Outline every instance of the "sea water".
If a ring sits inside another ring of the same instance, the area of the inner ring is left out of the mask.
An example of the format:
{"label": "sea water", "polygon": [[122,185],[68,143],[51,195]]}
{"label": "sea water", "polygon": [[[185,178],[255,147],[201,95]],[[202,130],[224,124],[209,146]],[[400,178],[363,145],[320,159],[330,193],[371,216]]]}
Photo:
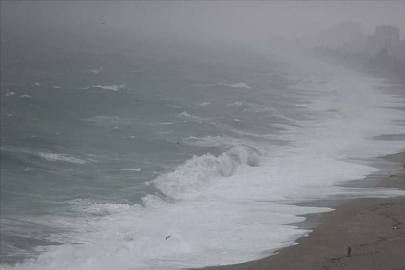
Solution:
{"label": "sea water", "polygon": [[277,59],[251,54],[211,54],[168,57],[142,57],[131,51],[116,52],[28,51],[2,42],[1,77],[1,259],[3,269],[174,269],[238,263],[265,257],[309,232],[295,224],[306,219],[300,215],[328,211],[332,209],[297,205],[302,202],[325,199],[338,194],[357,194],[363,196],[388,196],[405,195],[402,191],[353,189],[338,186],[342,181],[359,180],[376,171],[372,158],[404,150],[405,142],[400,140],[373,140],[375,136],[405,134],[403,104],[405,96],[388,94],[378,87],[391,84],[387,80],[371,77],[358,71],[319,62],[303,57],[282,56]]}

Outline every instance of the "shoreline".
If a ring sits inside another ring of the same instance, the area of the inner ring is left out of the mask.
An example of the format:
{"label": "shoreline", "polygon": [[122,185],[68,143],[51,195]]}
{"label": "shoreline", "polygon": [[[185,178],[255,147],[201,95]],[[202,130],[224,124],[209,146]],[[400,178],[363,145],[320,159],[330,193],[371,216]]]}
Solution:
{"label": "shoreline", "polygon": [[[405,270],[405,197],[389,198],[362,198],[350,196],[320,201],[313,200],[309,205],[319,207],[327,207],[335,209],[329,212],[301,215],[306,218],[303,222],[291,224],[301,229],[307,229],[311,232],[295,240],[293,245],[280,248],[270,255],[261,259],[230,265],[211,266],[200,268],[206,270],[236,270],[247,269],[258,270],[262,269],[273,270],[315,270],[350,269],[357,270],[382,269]],[[385,163],[377,167],[381,170],[375,174],[368,175],[365,179],[342,183],[338,186],[361,188],[387,188],[405,190],[405,148],[401,152],[376,158]],[[327,240],[347,238],[353,234],[353,228],[357,229],[361,226],[366,230],[362,236],[363,243],[347,242],[339,247]],[[380,77],[392,83],[403,83],[405,78],[397,75],[389,76],[376,70],[367,72],[363,73],[373,77]],[[390,91],[394,94],[402,96],[403,92],[397,89],[393,90],[391,85],[379,87]],[[347,258],[347,243],[352,247],[352,258]],[[390,234],[394,227],[397,234],[394,243]],[[390,226],[389,220],[396,221],[394,226]],[[350,222],[344,219],[350,217]],[[401,134],[401,141],[405,134]],[[374,224],[371,229],[369,224]],[[399,110],[405,110],[403,106]],[[380,135],[381,139],[386,135]],[[374,244],[375,248],[369,248]]]}
{"label": "shoreline", "polygon": [[[364,269],[379,269],[383,270],[394,269],[398,270],[405,269],[405,197],[395,198],[359,198],[343,199],[335,201],[321,202],[322,206],[326,203],[329,207],[333,204],[334,211],[324,213],[304,215],[305,221],[294,225],[312,230],[308,235],[298,238],[293,245],[279,249],[273,255],[257,260],[233,265],[211,266],[201,269],[212,270],[271,269],[280,270],[284,269],[311,270],[351,269],[355,270]],[[389,170],[387,174],[377,176],[372,175],[362,181],[361,185],[374,188],[391,188],[405,190],[405,178],[402,166],[405,159],[405,150],[397,154],[389,155],[381,158],[393,164],[395,170]],[[351,258],[347,257],[347,249],[349,245],[352,250]]]}

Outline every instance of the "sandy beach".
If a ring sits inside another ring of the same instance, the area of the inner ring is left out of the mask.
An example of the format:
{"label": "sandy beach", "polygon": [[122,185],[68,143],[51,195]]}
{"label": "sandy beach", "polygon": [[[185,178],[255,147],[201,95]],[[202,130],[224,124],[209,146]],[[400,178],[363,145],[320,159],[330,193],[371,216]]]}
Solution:
{"label": "sandy beach", "polygon": [[[281,269],[314,270],[351,269],[355,270],[364,269],[379,269],[384,270],[393,269],[397,270],[405,269],[405,197],[390,199],[356,199],[345,202],[338,206],[335,211],[320,214],[316,218],[316,225],[312,232],[306,237],[301,238],[296,241],[296,245],[281,249],[275,255],[256,261],[233,265],[204,268],[209,270],[240,269]],[[405,189],[405,181],[402,163],[405,157],[405,153],[391,155],[386,158],[398,164],[397,169],[374,184],[375,188],[392,188]],[[351,258],[347,254],[348,246],[352,247]]]}

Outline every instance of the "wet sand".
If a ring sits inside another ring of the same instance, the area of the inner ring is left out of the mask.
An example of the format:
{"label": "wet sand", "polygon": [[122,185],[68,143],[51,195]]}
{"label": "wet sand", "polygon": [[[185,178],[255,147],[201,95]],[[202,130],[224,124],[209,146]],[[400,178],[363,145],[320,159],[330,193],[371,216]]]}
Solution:
{"label": "wet sand", "polygon": [[[256,261],[241,264],[203,268],[208,270],[265,269],[281,270],[285,269],[308,270],[330,270],[335,269],[372,270],[405,270],[405,197],[391,199],[356,199],[347,201],[336,207],[335,211],[324,213],[314,217],[317,225],[309,236],[301,238],[296,241],[297,245],[292,246],[281,249],[275,255]],[[392,188],[405,189],[405,180],[402,165],[405,159],[405,153],[387,156],[389,161],[397,162],[398,167],[373,185],[377,188]],[[350,245],[352,250],[350,258],[347,254],[347,249]]]}

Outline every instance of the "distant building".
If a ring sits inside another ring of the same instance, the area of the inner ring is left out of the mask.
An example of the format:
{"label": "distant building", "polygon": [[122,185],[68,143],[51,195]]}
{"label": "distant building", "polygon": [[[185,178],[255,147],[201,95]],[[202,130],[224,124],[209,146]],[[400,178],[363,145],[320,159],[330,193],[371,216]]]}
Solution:
{"label": "distant building", "polygon": [[400,45],[395,48],[394,53],[394,57],[401,60],[405,60],[405,38],[400,44]]}
{"label": "distant building", "polygon": [[351,54],[372,56],[381,55],[385,55],[390,58],[405,60],[405,40],[400,40],[400,29],[394,26],[386,25],[376,26],[374,34],[367,35],[362,32],[360,23],[351,21],[342,23],[334,27],[323,30],[318,39],[319,47],[339,54],[351,53]]}
{"label": "distant building", "polygon": [[369,45],[371,45],[372,53],[375,53],[385,48],[392,56],[400,45],[401,41],[400,40],[400,35],[399,28],[388,25],[383,25],[381,26],[377,26],[375,29],[375,34],[373,39],[372,40],[372,44]]}
{"label": "distant building", "polygon": [[346,42],[343,46],[344,51],[354,53],[364,53],[366,49],[367,43],[367,35],[366,35],[361,32],[360,32],[355,35],[354,35],[349,39]]}
{"label": "distant building", "polygon": [[366,52],[369,53],[376,53],[378,51],[375,40],[375,36],[373,35],[367,35],[366,48]]}

